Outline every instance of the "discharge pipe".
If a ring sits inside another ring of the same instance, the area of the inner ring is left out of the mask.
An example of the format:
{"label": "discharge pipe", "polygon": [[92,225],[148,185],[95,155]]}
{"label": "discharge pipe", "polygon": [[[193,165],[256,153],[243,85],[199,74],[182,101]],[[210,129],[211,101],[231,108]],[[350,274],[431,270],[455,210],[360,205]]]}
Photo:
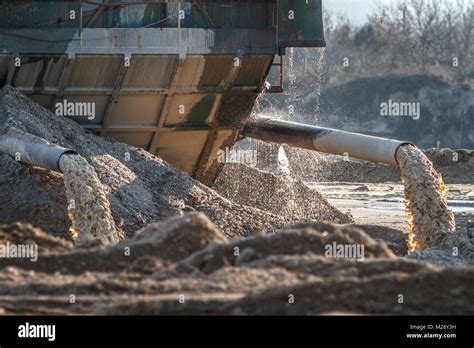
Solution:
{"label": "discharge pipe", "polygon": [[61,172],[59,161],[63,154],[77,154],[75,151],[50,144],[37,143],[33,141],[28,141],[25,136],[20,137],[5,135],[0,136],[0,153],[8,154],[15,158],[19,158],[19,161],[51,170]]}
{"label": "discharge pipe", "polygon": [[242,135],[248,137],[269,142],[284,144],[295,147],[323,152],[336,155],[347,156],[372,162],[398,166],[396,155],[399,148],[403,145],[412,143],[401,141],[326,128],[269,118],[261,117],[255,117],[248,121],[244,127]]}

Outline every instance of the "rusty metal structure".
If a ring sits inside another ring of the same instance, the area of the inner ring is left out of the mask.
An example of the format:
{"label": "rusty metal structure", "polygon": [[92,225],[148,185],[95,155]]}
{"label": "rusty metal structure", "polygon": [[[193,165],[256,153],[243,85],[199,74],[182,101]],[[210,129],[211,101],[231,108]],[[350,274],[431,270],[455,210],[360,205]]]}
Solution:
{"label": "rusty metal structure", "polygon": [[[113,138],[150,151],[207,184],[212,182],[218,169],[217,154],[219,149],[232,146],[250,113],[257,97],[262,91],[276,55],[283,54],[286,47],[297,46],[324,46],[321,10],[321,0],[159,0],[27,1],[23,0],[11,1],[7,0],[0,3],[0,85],[11,84],[35,101],[54,112],[60,107],[94,105],[93,115],[70,112],[65,114],[93,133]],[[282,88],[277,87],[269,90],[278,91]]]}

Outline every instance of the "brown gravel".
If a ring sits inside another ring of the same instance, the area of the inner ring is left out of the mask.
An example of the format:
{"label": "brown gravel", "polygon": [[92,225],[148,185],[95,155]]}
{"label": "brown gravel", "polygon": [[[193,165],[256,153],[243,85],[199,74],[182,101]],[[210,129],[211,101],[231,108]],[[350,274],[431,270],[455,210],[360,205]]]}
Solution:
{"label": "brown gravel", "polygon": [[339,211],[335,208],[316,190],[310,188],[300,181],[294,179],[287,175],[276,175],[266,172],[241,164],[233,163],[225,164],[216,181],[214,187],[219,193],[235,202],[246,205],[259,208],[279,215],[297,218],[303,220],[325,221],[339,223],[348,223],[353,222],[352,217]]}

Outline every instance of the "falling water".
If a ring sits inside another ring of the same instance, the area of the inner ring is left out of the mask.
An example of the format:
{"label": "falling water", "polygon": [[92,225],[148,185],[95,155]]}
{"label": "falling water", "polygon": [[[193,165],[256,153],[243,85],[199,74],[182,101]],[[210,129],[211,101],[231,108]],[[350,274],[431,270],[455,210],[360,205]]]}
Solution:
{"label": "falling water", "polygon": [[297,111],[300,107],[298,98],[297,93],[297,88],[296,83],[297,79],[297,75],[295,67],[295,58],[296,52],[294,48],[289,48],[288,57],[288,69],[286,69],[287,73],[288,81],[288,112],[287,119],[293,121],[297,121]]}
{"label": "falling water", "polygon": [[315,113],[314,118],[314,122],[317,123],[321,116],[321,85],[322,87],[324,77],[323,76],[324,70],[323,72],[324,66],[326,53],[325,48],[314,48],[314,52],[316,56],[315,62],[316,72],[315,97],[315,107],[314,111]]}
{"label": "falling water", "polygon": [[277,161],[277,171],[279,174],[290,175],[289,162],[284,146],[283,148],[283,145],[280,145],[278,150]]}

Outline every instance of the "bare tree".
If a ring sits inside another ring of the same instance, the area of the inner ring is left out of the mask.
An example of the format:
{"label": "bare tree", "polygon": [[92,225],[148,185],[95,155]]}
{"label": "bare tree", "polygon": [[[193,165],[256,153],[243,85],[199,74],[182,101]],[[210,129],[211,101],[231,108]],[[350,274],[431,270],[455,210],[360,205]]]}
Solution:
{"label": "bare tree", "polygon": [[[329,82],[340,82],[360,76],[380,75],[390,73],[412,74],[417,73],[439,75],[448,80],[474,80],[474,60],[470,58],[474,55],[474,4],[472,0],[460,0],[455,4],[445,0],[403,0],[395,4],[380,3],[373,14],[368,18],[368,22],[362,26],[353,25],[349,20],[331,15],[326,15],[326,37],[328,44],[326,51],[326,62],[328,66],[324,71],[329,75],[323,80]],[[343,59],[350,59],[350,68],[342,64]]]}

